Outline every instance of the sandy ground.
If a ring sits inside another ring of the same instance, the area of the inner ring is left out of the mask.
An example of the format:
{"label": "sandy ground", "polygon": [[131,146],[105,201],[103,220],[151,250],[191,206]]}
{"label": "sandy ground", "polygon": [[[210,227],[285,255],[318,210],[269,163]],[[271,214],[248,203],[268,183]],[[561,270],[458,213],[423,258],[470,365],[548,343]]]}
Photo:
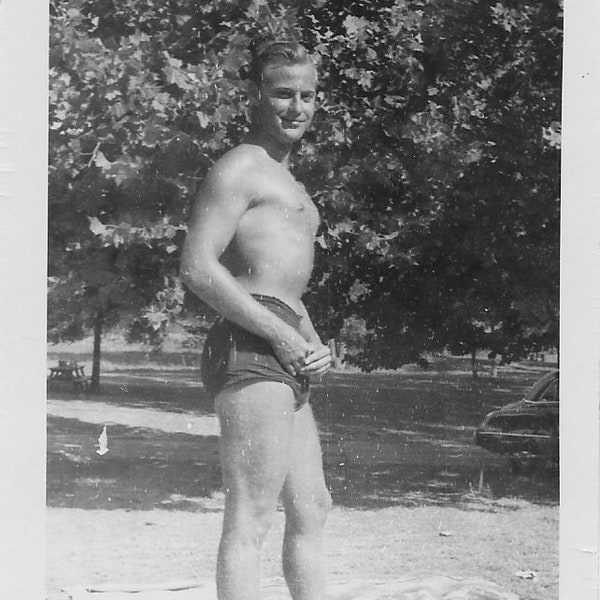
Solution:
{"label": "sandy ground", "polygon": [[219,435],[218,418],[214,415],[201,415],[160,411],[147,408],[140,408],[110,404],[103,402],[72,399],[67,400],[49,399],[47,403],[47,410],[49,415],[64,418],[78,419],[87,423],[102,425],[118,424],[133,427],[149,428],[168,433],[184,433],[193,435],[212,436]]}
{"label": "sandy ground", "polygon": [[[460,506],[397,506],[374,510],[335,507],[328,522],[326,538],[328,569],[332,581],[354,578],[392,579],[414,573],[436,573],[463,577],[478,576],[497,583],[523,600],[551,600],[558,597],[558,546],[547,542],[557,538],[558,508],[512,499],[489,500],[474,497],[472,503]],[[208,498],[198,498],[192,510],[106,510],[54,507],[48,508],[47,529],[47,598],[67,598],[61,588],[82,584],[93,585],[108,583],[157,583],[176,580],[212,579],[222,516],[223,496],[218,492]],[[169,412],[73,399],[65,401],[55,399],[48,402],[48,415],[99,424],[116,423],[176,433],[215,435],[218,430],[214,416]],[[281,577],[279,554],[283,530],[283,515],[278,513],[263,552],[262,576]],[[535,578],[524,579],[525,572],[534,572]]]}
{"label": "sandy ground", "polygon": [[[375,511],[355,511],[335,507],[327,525],[327,559],[331,581],[353,578],[392,579],[409,574],[428,572],[464,577],[479,576],[499,584],[523,599],[549,600],[557,597],[556,549],[542,546],[540,541],[546,537],[545,529],[556,527],[557,510],[547,507],[536,508],[510,505],[494,511],[466,511],[440,507],[405,508],[396,507]],[[47,530],[48,540],[48,598],[61,598],[60,588],[81,584],[94,585],[112,583],[161,583],[169,580],[212,579],[221,521],[221,499],[217,498],[206,506],[207,513],[192,513],[181,511],[94,511],[54,508],[48,510]],[[282,576],[279,555],[283,529],[283,515],[278,513],[264,549],[262,559],[262,575],[267,578]],[[506,535],[515,552],[501,558],[494,550],[495,539]],[[516,573],[534,571],[536,580],[522,580]],[[452,535],[440,535],[440,523],[444,532]],[[469,557],[467,569],[464,565],[465,556]]]}

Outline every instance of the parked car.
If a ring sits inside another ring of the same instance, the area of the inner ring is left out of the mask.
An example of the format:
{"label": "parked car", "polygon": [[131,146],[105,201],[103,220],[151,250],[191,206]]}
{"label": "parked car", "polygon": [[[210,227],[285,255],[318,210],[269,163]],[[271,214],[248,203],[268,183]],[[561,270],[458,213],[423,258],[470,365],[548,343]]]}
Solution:
{"label": "parked car", "polygon": [[553,462],[557,462],[559,453],[559,371],[557,370],[546,374],[535,383],[521,400],[507,405],[500,409],[490,412],[477,429],[475,435],[475,443],[489,451],[510,455],[513,468],[518,471],[533,457],[540,457]]}

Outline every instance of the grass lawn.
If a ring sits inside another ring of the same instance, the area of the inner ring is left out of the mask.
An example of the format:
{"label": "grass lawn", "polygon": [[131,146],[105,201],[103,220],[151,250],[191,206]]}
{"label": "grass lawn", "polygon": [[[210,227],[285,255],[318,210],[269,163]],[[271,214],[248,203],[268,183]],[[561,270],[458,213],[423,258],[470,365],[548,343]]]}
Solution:
{"label": "grass lawn", "polygon": [[[327,552],[331,579],[392,578],[416,572],[485,577],[525,600],[551,600],[558,597],[558,475],[551,467],[518,476],[510,473],[506,458],[485,452],[472,444],[473,430],[486,412],[516,399],[539,377],[539,371],[503,368],[495,379],[483,375],[475,383],[461,359],[440,359],[425,371],[409,367],[394,373],[333,372],[313,391],[313,404],[321,432],[326,477],[336,505],[327,525]],[[81,583],[156,582],[178,579],[212,578],[223,506],[217,459],[217,435],[214,411],[203,395],[196,370],[182,364],[178,368],[117,366],[104,374],[102,394],[77,396],[68,389],[50,389],[48,407],[48,597],[61,598],[60,587]],[[263,575],[281,576],[279,557],[284,515],[279,513],[264,550]],[[106,424],[110,451],[102,457],[96,453],[96,440]],[[522,579],[517,572],[535,571],[536,579]]]}

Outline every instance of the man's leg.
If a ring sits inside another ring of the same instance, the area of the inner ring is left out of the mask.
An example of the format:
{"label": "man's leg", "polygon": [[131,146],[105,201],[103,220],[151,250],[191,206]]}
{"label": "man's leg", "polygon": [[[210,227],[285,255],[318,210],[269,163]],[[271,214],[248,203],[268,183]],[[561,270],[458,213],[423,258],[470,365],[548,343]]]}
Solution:
{"label": "man's leg", "polygon": [[290,386],[274,382],[257,382],[221,392],[215,401],[221,425],[221,455],[224,483],[226,493],[223,529],[217,566],[217,589],[219,600],[257,600],[259,596],[259,550],[277,507],[277,501],[288,469],[294,418],[294,396]]}
{"label": "man's leg", "polygon": [[289,470],[285,480],[282,497],[286,514],[286,525],[283,550],[283,570],[293,600],[325,600],[325,572],[323,542],[323,531],[326,518],[331,506],[331,498],[326,486],[323,471],[321,451],[317,428],[310,405],[306,404],[295,413]]}

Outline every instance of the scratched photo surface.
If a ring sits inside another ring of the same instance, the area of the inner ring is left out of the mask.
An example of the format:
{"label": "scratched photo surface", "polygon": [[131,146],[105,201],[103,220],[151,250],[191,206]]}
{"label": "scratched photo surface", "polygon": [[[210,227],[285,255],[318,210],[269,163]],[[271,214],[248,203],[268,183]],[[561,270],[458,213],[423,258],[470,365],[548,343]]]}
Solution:
{"label": "scratched photo surface", "polygon": [[[298,121],[274,120],[268,134],[296,131],[283,191],[315,211],[303,303],[323,346],[331,353],[331,370],[310,384],[310,402],[318,430],[325,483],[334,503],[325,523],[324,549],[329,598],[446,598],[548,600],[558,599],[559,445],[558,417],[562,2],[395,0],[366,1],[240,0],[160,2],[156,0],[57,0],[50,5],[49,38],[47,541],[46,592],[47,600],[112,600],[118,596],[212,599],[225,502],[219,447],[220,425],[213,398],[201,381],[200,363],[207,336],[220,314],[190,289],[180,267],[196,200],[206,194],[203,184],[216,161],[250,140],[256,105],[247,72],[252,47],[269,40],[296,40],[308,50],[317,75],[312,123],[305,133]],[[288,598],[281,559],[285,525],[284,502],[279,502],[260,552],[260,572],[264,598]],[[292,253],[300,247],[268,211],[252,221],[252,239],[277,239]],[[253,196],[240,221],[269,201],[279,174]],[[232,257],[241,249],[238,220],[220,262],[231,271]],[[280,251],[271,251],[274,276],[291,278]]]}

